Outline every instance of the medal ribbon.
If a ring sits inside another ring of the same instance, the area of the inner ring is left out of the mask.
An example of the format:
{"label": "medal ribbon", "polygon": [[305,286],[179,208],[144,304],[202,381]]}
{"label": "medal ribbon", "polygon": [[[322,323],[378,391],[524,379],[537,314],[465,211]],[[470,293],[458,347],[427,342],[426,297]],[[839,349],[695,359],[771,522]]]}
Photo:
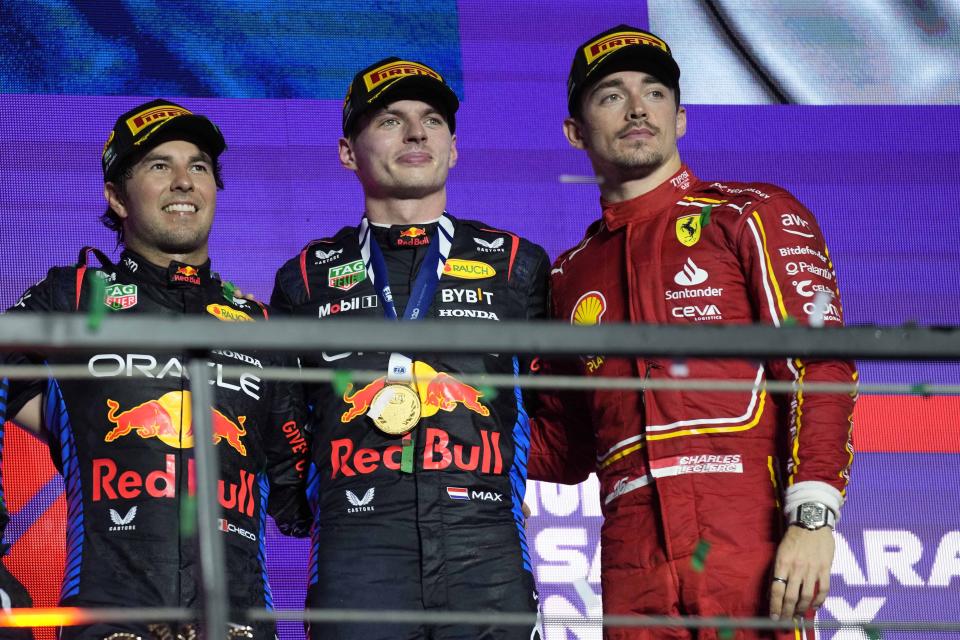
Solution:
{"label": "medal ribbon", "polygon": [[[454,233],[453,222],[444,214],[440,218],[429,244],[429,248],[412,285],[410,298],[403,312],[403,320],[408,321],[422,319],[431,305],[451,249]],[[385,319],[397,321],[401,319],[397,311],[389,283],[387,267],[381,249],[373,236],[369,222],[365,217],[361,222],[359,229],[361,255],[371,282],[383,307]],[[414,381],[412,360],[403,354],[393,353],[390,357],[386,379],[387,384],[401,383],[408,384]],[[413,473],[414,442],[411,434],[407,433],[402,440],[401,472]]]}
{"label": "medal ribbon", "polygon": [[[418,272],[411,289],[411,295],[403,314],[403,320],[416,320],[422,318],[432,303],[439,280],[442,275],[452,244],[454,233],[453,222],[444,214],[439,220],[430,242],[427,254]],[[372,236],[371,226],[365,217],[361,222],[359,229],[361,254],[369,277],[383,306],[385,319],[394,320],[400,319],[395,306],[389,283],[385,259],[377,242]]]}

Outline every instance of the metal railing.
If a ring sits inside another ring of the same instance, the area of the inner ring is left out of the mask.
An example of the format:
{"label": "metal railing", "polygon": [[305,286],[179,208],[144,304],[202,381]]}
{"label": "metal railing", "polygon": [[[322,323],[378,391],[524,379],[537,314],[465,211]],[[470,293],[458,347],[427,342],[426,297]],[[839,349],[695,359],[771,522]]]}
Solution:
{"label": "metal railing", "polygon": [[[453,321],[386,324],[379,320],[340,320],[280,319],[265,323],[215,323],[197,317],[108,317],[93,327],[84,316],[72,314],[11,314],[0,317],[0,351],[81,352],[100,350],[189,353],[185,366],[193,383],[192,408],[197,478],[203,608],[199,609],[74,609],[22,610],[0,615],[0,626],[54,626],[103,622],[203,620],[205,628],[226,630],[228,609],[222,542],[216,533],[220,507],[216,497],[217,461],[208,409],[215,399],[204,357],[213,349],[257,350],[297,354],[307,352],[403,351],[409,353],[511,353],[541,355],[591,354],[613,356],[689,357],[766,359],[784,357],[837,359],[960,360],[960,329],[953,327],[856,327],[837,329],[732,325],[715,326],[608,325],[584,327],[544,322],[485,322]],[[628,378],[574,378],[554,376],[525,377],[457,374],[466,383],[479,385],[578,388],[751,390],[756,383],[730,380],[643,380]],[[759,618],[713,618],[649,616],[605,616],[604,626],[792,630],[796,623]],[[432,624],[490,624],[490,613],[441,611],[377,611],[377,622]],[[306,620],[316,622],[370,622],[371,611],[343,610],[306,610],[268,611],[256,609],[246,612],[250,621]],[[906,621],[862,622],[817,622],[820,629],[858,628],[868,633],[887,631],[960,632],[960,623]],[[309,382],[333,382],[336,371],[262,368],[224,367],[226,373],[255,372],[264,379],[299,379]],[[0,375],[11,377],[89,377],[85,365],[29,366],[0,366]],[[916,384],[860,385],[860,393],[960,394],[960,385]],[[531,626],[537,618],[530,614],[496,613],[497,624]],[[849,393],[857,389],[853,384],[804,384],[807,392]],[[765,386],[770,392],[790,392],[798,389],[796,382],[766,381]],[[362,382],[383,374],[378,371],[355,371],[351,378]],[[543,618],[546,625],[571,621]]]}

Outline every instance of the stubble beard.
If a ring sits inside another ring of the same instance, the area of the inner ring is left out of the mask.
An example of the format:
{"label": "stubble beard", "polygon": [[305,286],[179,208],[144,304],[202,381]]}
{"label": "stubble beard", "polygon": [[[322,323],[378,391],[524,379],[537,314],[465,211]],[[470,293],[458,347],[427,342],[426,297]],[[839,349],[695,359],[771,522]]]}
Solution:
{"label": "stubble beard", "polygon": [[430,171],[427,175],[415,175],[398,176],[390,190],[391,197],[404,200],[411,199],[422,199],[434,194],[444,189],[446,177]]}
{"label": "stubble beard", "polygon": [[[143,233],[136,234],[136,239],[135,243],[164,254],[173,255],[191,254],[204,247],[208,240],[210,232],[210,227],[204,228],[148,229]],[[126,244],[130,244],[130,239],[128,235]]]}
{"label": "stubble beard", "polygon": [[157,249],[164,253],[176,255],[193,253],[204,246],[209,236],[209,229],[206,232],[198,231],[187,233],[164,233],[157,237],[155,241]]}
{"label": "stubble beard", "polygon": [[622,182],[634,179],[643,178],[651,174],[663,165],[667,160],[666,155],[659,149],[634,148],[618,152],[611,160],[611,164],[618,179]]}

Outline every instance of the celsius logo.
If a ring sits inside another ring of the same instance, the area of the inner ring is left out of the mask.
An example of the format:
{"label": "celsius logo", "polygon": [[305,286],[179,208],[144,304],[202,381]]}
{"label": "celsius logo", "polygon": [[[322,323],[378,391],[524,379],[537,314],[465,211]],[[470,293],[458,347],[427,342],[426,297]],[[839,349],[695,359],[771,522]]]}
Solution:
{"label": "celsius logo", "polygon": [[826,286],[821,284],[813,284],[812,280],[806,279],[808,280],[793,281],[792,283],[795,287],[798,294],[804,297],[814,297],[817,292],[824,292],[829,294],[832,299],[833,295],[833,290]]}
{"label": "celsius logo", "polygon": [[135,530],[137,525],[131,524],[137,515],[138,506],[132,506],[125,515],[121,517],[118,511],[114,509],[109,509],[110,518],[113,524],[107,529],[112,532],[117,531],[122,531]]}
{"label": "celsius logo", "polygon": [[708,279],[708,273],[704,270],[700,268],[693,262],[691,258],[688,258],[686,263],[682,269],[675,275],[674,279],[675,283],[684,286],[692,286],[700,284],[704,282]]}
{"label": "celsius logo", "polygon": [[356,494],[349,490],[345,491],[346,498],[352,507],[347,509],[347,513],[355,513],[365,511],[374,511],[375,509],[371,504],[375,495],[375,488],[369,488],[364,494],[362,498],[359,498]]}

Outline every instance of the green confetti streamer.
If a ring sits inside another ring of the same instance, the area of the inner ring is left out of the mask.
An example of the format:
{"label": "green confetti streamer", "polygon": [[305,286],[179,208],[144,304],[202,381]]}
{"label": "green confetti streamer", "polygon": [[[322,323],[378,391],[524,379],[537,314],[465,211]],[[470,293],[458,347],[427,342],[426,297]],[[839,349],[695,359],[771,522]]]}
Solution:
{"label": "green confetti streamer", "polygon": [[917,383],[911,386],[910,393],[914,395],[918,395],[927,398],[932,397],[929,391],[929,387],[927,383]]}
{"label": "green confetti streamer", "polygon": [[331,382],[335,392],[339,395],[342,396],[351,390],[353,385],[351,372],[347,370],[334,370]]}
{"label": "green confetti streamer", "polygon": [[870,626],[865,626],[864,631],[867,636],[870,640],[882,640],[882,634],[880,629]]}
{"label": "green confetti streamer", "polygon": [[782,321],[781,325],[785,327],[798,325],[796,319],[791,316],[787,315]]}
{"label": "green confetti streamer", "polygon": [[707,205],[702,208],[700,218],[700,224],[701,228],[707,226],[710,221],[710,217],[713,205]]}
{"label": "green confetti streamer", "polygon": [[733,639],[735,634],[733,629],[728,627],[721,627],[718,631],[718,636],[720,640],[729,640]]}
{"label": "green confetti streamer", "polygon": [[230,302],[235,297],[235,293],[237,288],[231,281],[222,280],[222,291],[225,298]]}
{"label": "green confetti streamer", "polygon": [[702,539],[698,542],[691,560],[691,565],[694,571],[701,572],[704,570],[706,564],[706,560],[711,544],[707,541]]}
{"label": "green confetti streamer", "polygon": [[192,536],[196,533],[197,525],[197,511],[196,496],[188,495],[181,501],[180,514],[180,530],[182,535],[186,537]]}
{"label": "green confetti streamer", "polygon": [[414,443],[411,432],[403,436],[400,470],[404,473],[413,473],[414,447]]}
{"label": "green confetti streamer", "polygon": [[95,331],[99,330],[103,318],[109,309],[105,303],[105,293],[106,285],[104,279],[94,274],[91,279],[91,303],[87,315],[87,326],[90,331]]}
{"label": "green confetti streamer", "polygon": [[490,386],[481,386],[477,389],[486,400],[491,401],[495,400],[498,394],[497,388]]}

